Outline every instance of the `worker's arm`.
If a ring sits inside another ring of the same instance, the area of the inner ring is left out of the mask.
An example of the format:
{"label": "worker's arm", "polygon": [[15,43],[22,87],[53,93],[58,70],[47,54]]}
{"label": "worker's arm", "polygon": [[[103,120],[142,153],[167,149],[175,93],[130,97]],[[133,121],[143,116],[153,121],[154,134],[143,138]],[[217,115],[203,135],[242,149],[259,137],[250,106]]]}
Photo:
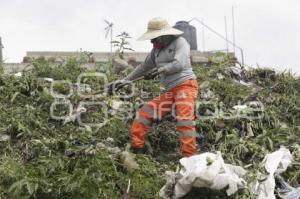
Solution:
{"label": "worker's arm", "polygon": [[174,59],[171,62],[167,63],[162,66],[163,70],[166,75],[170,75],[176,73],[177,73],[184,69],[185,66],[187,66],[190,58],[190,47],[188,43],[184,38],[180,37],[179,37],[176,42]]}
{"label": "worker's arm", "polygon": [[152,56],[154,52],[154,49],[152,49],[151,53],[146,57],[145,61],[137,66],[124,80],[128,80],[131,81],[140,77],[146,74],[152,69],[156,67],[155,63],[155,60],[153,60],[153,56]]}

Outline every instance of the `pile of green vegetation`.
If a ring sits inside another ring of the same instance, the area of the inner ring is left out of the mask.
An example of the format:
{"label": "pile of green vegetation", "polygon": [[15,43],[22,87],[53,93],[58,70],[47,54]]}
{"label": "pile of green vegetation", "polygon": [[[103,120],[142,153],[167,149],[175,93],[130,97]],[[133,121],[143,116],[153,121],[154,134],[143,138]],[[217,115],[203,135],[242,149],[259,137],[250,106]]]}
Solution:
{"label": "pile of green vegetation", "polygon": [[[102,64],[92,69],[82,69],[80,60],[72,59],[61,63],[56,67],[50,66],[48,62],[42,59],[32,60],[34,69],[23,73],[21,77],[11,74],[0,74],[0,198],[6,199],[13,198],[61,198],[84,198],[88,199],[97,198],[135,198],[148,199],[159,198],[157,194],[161,187],[166,183],[163,175],[166,170],[175,170],[179,163],[180,151],[179,139],[175,133],[174,119],[168,116],[155,124],[146,142],[146,154],[139,154],[134,157],[138,165],[134,170],[128,169],[124,164],[121,152],[113,152],[107,148],[123,151],[128,150],[130,124],[132,119],[123,120],[109,114],[109,121],[101,128],[81,126],[75,121],[64,124],[62,120],[53,119],[50,115],[50,109],[55,99],[51,93],[51,87],[44,77],[63,81],[54,85],[52,89],[61,94],[69,95],[69,86],[76,82],[79,74],[100,72],[105,73],[110,81],[120,78],[111,72],[111,66]],[[231,117],[209,117],[204,119],[197,118],[198,144],[201,151],[221,151],[226,162],[244,167],[248,169],[247,181],[254,180],[255,172],[262,169],[260,163],[266,154],[278,149],[281,144],[291,150],[295,157],[293,164],[284,175],[285,179],[293,186],[299,186],[300,178],[300,159],[298,140],[300,133],[300,80],[289,73],[276,73],[272,70],[259,68],[247,69],[241,68],[241,76],[237,78],[236,74],[228,73],[228,69],[236,64],[235,60],[223,54],[215,54],[207,66],[194,66],[194,70],[201,85],[199,99],[201,103],[197,111],[199,115],[206,116],[216,108],[211,104],[218,104],[218,108],[226,115]],[[254,114],[260,116],[255,119],[233,117],[232,107],[240,103],[246,103],[252,101],[260,101],[264,106],[263,110]],[[142,81],[137,83],[136,95],[127,100],[134,103],[136,109],[153,96],[141,99],[141,91],[147,93],[160,92],[160,85]],[[217,192],[204,189],[194,189],[184,198],[228,198],[225,193],[221,191]],[[101,122],[104,110],[98,107],[91,107],[93,111],[88,113],[89,122]],[[102,88],[103,81],[96,78],[87,78],[83,83],[89,84],[94,91]],[[251,191],[246,187],[229,198],[252,198]],[[75,108],[82,100],[77,92],[72,92],[68,99]],[[54,114],[59,115],[65,115],[69,108],[63,105],[54,107]],[[109,104],[116,100],[116,96],[105,97],[100,100]],[[251,137],[248,132],[251,127],[252,133]],[[251,86],[239,81],[251,83]],[[211,94],[207,96],[208,89]],[[155,79],[153,83],[159,82]]]}

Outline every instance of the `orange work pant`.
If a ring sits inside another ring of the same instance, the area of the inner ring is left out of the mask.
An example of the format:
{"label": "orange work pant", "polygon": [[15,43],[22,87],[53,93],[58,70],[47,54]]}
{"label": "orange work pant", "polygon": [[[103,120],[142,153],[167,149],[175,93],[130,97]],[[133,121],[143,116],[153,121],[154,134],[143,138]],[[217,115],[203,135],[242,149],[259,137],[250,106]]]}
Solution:
{"label": "orange work pant", "polygon": [[151,126],[154,119],[160,119],[167,114],[171,112],[175,115],[177,121],[176,130],[180,137],[181,145],[182,155],[186,157],[196,154],[196,141],[195,116],[194,111],[196,99],[198,94],[198,85],[196,80],[187,80],[172,89],[166,92],[155,98],[151,101],[145,104],[142,108],[138,110],[136,117],[132,123],[131,132],[131,142],[132,148],[143,148],[145,143],[145,138]]}

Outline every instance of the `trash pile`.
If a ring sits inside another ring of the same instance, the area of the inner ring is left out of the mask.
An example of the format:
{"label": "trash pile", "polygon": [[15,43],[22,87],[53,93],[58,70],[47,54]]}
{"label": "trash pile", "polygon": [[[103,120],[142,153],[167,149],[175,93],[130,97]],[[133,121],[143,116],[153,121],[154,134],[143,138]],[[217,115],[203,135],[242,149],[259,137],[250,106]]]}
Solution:
{"label": "trash pile", "polygon": [[245,175],[246,171],[241,167],[228,164],[225,164],[220,151],[216,154],[206,152],[202,154],[193,156],[188,158],[182,158],[180,161],[181,166],[183,167],[179,172],[175,173],[171,173],[167,170],[167,176],[171,179],[167,179],[167,184],[162,188],[160,192],[160,196],[167,198],[181,198],[187,194],[193,187],[203,187],[215,190],[221,190],[227,187],[229,188],[226,191],[227,195],[231,195],[237,191],[239,187],[244,187],[245,182],[241,177]]}
{"label": "trash pile", "polygon": [[[103,82],[108,82],[126,75],[131,69],[114,68],[107,64],[97,65],[93,68],[85,69],[80,67],[81,60],[71,59],[61,63],[56,67],[50,67],[48,62],[42,59],[32,60],[33,69],[15,74],[0,74],[0,198],[88,198],[141,198],[145,199],[162,198],[235,198],[285,198],[294,199],[299,198],[300,188],[300,148],[298,139],[300,135],[300,80],[288,72],[278,73],[271,69],[261,68],[246,68],[239,66],[235,59],[221,53],[211,56],[209,64],[194,67],[200,86],[200,93],[197,105],[197,126],[199,155],[181,159],[179,139],[175,131],[175,119],[168,115],[162,121],[156,121],[147,139],[144,154],[132,154],[129,145],[129,130],[135,111],[148,100],[158,95],[161,90],[157,79],[152,82],[142,81],[136,83],[134,96],[125,99],[117,96],[100,96],[93,98],[82,98],[80,95],[103,89]],[[119,92],[129,92],[126,87]],[[107,77],[99,76],[99,72]],[[124,109],[127,105],[130,109]]]}
{"label": "trash pile", "polygon": [[[182,169],[176,172],[166,171],[167,183],[162,188],[159,193],[162,198],[171,199],[181,198],[191,191],[192,188],[208,188],[211,190],[225,190],[228,197],[234,194],[240,189],[247,189],[247,183],[243,178],[247,172],[243,167],[229,164],[225,164],[220,152],[216,154],[207,152],[187,158],[182,158],[180,162]],[[259,172],[256,175],[256,182],[251,182],[248,186],[250,193],[249,198],[266,199],[276,199],[275,192],[275,178],[277,178],[279,183],[278,188],[279,198],[299,199],[300,195],[300,187],[294,188],[287,184],[279,174],[283,173],[292,162],[293,158],[289,150],[282,146],[280,149],[270,154],[267,154],[262,162],[267,174],[263,174]]]}

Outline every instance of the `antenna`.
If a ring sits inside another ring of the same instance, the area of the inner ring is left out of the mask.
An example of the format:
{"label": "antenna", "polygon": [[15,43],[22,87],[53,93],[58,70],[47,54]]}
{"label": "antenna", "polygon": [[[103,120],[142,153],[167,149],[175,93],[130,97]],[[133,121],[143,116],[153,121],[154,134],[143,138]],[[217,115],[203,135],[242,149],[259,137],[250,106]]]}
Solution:
{"label": "antenna", "polygon": [[113,25],[114,25],[113,23],[106,20],[103,21],[108,25],[106,26],[104,30],[106,31],[105,38],[107,38],[110,33],[110,43],[111,47],[110,52],[112,57],[113,47],[112,41],[113,39]]}
{"label": "antenna", "polygon": [[233,38],[233,41],[232,39],[233,43],[233,50],[235,56],[235,47],[236,49],[235,42],[235,27],[234,12],[234,8],[232,5],[232,32],[233,36],[232,34]]}
{"label": "antenna", "polygon": [[[202,27],[202,40],[203,52],[205,52],[205,33],[204,30],[205,32],[203,25]],[[202,18],[202,24],[204,20]]]}

